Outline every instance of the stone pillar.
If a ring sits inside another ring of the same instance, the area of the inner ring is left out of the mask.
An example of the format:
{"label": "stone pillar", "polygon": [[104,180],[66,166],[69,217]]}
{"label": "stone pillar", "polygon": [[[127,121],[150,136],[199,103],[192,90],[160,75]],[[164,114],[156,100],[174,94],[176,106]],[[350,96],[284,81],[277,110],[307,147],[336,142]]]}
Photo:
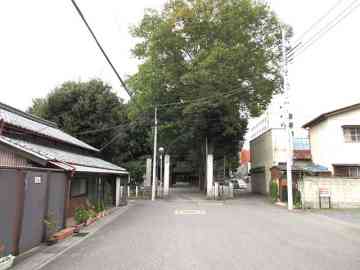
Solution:
{"label": "stone pillar", "polygon": [[124,200],[124,187],[122,184],[120,187],[120,195],[121,201]]}
{"label": "stone pillar", "polygon": [[115,206],[118,207],[120,204],[122,198],[121,194],[122,195],[120,191],[121,180],[120,177],[116,177],[116,202]]}
{"label": "stone pillar", "polygon": [[147,187],[151,186],[152,167],[152,160],[151,158],[147,158],[146,163],[146,173],[145,177],[144,186]]}
{"label": "stone pillar", "polygon": [[130,185],[127,186],[127,192],[129,198],[130,196]]}
{"label": "stone pillar", "polygon": [[232,198],[234,197],[234,184],[231,182],[229,182],[229,197]]}
{"label": "stone pillar", "polygon": [[138,196],[139,186],[136,185],[135,197],[138,198]]}
{"label": "stone pillar", "polygon": [[208,154],[207,157],[207,192],[207,197],[210,198],[212,197],[213,191],[213,156],[212,154]]}
{"label": "stone pillar", "polygon": [[214,196],[216,200],[219,198],[219,183],[217,182],[215,182],[214,187]]}
{"label": "stone pillar", "polygon": [[169,191],[170,177],[170,157],[169,155],[165,155],[164,164],[164,195],[165,197],[169,195]]}

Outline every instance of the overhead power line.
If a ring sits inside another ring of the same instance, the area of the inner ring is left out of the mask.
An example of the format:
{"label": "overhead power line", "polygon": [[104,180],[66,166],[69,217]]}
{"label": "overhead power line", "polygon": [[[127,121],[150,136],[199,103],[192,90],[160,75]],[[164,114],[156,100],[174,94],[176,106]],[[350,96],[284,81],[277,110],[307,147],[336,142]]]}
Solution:
{"label": "overhead power line", "polygon": [[152,106],[154,107],[161,108],[165,107],[176,106],[176,107],[181,106],[189,105],[190,104],[195,105],[204,103],[204,104],[209,102],[211,100],[209,99],[224,97],[228,97],[233,95],[238,94],[241,89],[237,88],[235,89],[234,89],[225,93],[211,95],[206,97],[199,98],[190,100],[174,102],[170,103],[165,103]]}
{"label": "overhead power line", "polygon": [[338,0],[337,2],[318,19],[307,28],[299,37],[294,43],[296,45],[288,52],[290,53],[302,44],[302,42],[301,40],[318,25],[332,13],[344,0]]}
{"label": "overhead power line", "polygon": [[86,26],[97,45],[108,63],[112,69],[116,76],[119,80],[122,86],[125,90],[127,93],[129,97],[131,97],[131,93],[127,87],[124,81],[121,77],[120,75],[113,64],[95,35],[93,31],[88,23],[79,7],[76,3],[75,0],[71,0],[72,3],[82,20]]}
{"label": "overhead power line", "polygon": [[289,56],[289,62],[292,62],[294,59],[296,57],[303,53],[311,46],[319,40],[336,26],[340,23],[358,8],[360,7],[360,2],[359,4],[358,0],[355,0],[352,2],[345,8],[333,19],[307,40],[308,41],[302,42],[301,46],[289,53],[288,58]]}

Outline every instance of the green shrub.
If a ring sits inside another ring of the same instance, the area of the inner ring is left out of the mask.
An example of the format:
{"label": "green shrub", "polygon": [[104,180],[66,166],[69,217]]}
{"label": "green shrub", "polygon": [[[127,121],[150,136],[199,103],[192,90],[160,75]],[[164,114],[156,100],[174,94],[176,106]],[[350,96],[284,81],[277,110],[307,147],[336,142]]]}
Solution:
{"label": "green shrub", "polygon": [[270,192],[271,200],[274,202],[276,202],[278,198],[278,186],[276,182],[274,181],[272,181],[270,187]]}
{"label": "green shrub", "polygon": [[77,224],[80,224],[85,222],[89,219],[90,215],[89,211],[83,208],[76,208],[75,213],[75,220]]}

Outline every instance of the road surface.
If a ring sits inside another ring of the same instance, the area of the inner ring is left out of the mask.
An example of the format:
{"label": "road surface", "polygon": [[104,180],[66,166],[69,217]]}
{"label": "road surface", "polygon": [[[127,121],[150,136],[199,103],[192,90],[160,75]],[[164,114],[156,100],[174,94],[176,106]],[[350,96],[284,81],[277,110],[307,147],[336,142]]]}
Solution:
{"label": "road surface", "polygon": [[348,227],[342,223],[330,222],[328,218],[309,213],[297,212],[289,213],[286,209],[269,204],[263,197],[246,195],[239,199],[223,203],[206,201],[198,194],[180,193],[165,201],[136,201],[134,206],[102,229],[65,253],[43,268],[45,270],[73,270],[77,269],[96,270],[183,270],[192,269],[211,270],[254,269],[279,270],[283,269],[334,270],[360,269],[360,228]]}

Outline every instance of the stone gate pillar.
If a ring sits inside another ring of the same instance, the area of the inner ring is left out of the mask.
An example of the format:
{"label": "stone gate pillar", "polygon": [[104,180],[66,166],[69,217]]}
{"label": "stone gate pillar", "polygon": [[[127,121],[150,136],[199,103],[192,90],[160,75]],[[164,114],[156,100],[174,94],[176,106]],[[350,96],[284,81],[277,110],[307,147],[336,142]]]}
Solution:
{"label": "stone gate pillar", "polygon": [[213,154],[208,154],[207,157],[207,175],[206,173],[207,179],[207,186],[206,184],[207,190],[207,196],[208,198],[212,198],[213,192]]}
{"label": "stone gate pillar", "polygon": [[146,163],[146,174],[144,184],[145,187],[147,187],[151,186],[152,167],[152,160],[151,158],[147,158]]}
{"label": "stone gate pillar", "polygon": [[121,181],[120,177],[116,177],[116,205],[114,206],[118,207],[119,206],[122,199],[121,185]]}
{"label": "stone gate pillar", "polygon": [[170,170],[170,155],[165,155],[164,164],[164,196],[168,196],[169,194]]}

